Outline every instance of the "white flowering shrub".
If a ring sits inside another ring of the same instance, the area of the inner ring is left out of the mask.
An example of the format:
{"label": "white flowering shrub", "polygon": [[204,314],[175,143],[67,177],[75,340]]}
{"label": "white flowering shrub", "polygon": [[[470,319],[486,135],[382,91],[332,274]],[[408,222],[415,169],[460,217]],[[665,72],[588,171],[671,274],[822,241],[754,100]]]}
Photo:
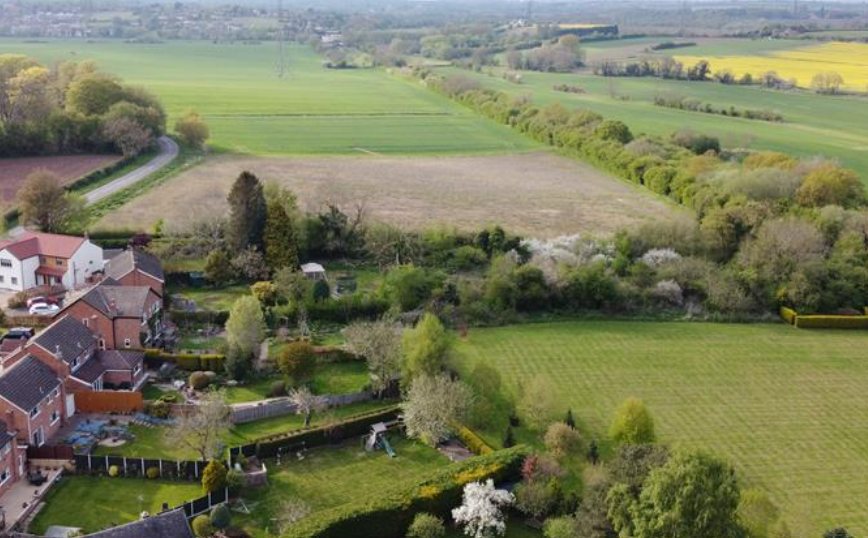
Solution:
{"label": "white flowering shrub", "polygon": [[547,283],[556,285],[561,284],[563,267],[574,267],[591,263],[600,262],[610,263],[614,258],[615,250],[613,244],[590,239],[584,239],[576,234],[547,240],[531,239],[524,240],[522,244],[531,255],[529,264],[538,268],[542,271]]}
{"label": "white flowering shrub", "polygon": [[670,304],[680,306],[684,303],[683,291],[680,285],[675,280],[663,280],[656,284],[653,291],[654,296]]}
{"label": "white flowering shrub", "polygon": [[465,535],[474,538],[490,538],[494,536],[502,536],[506,530],[505,516],[502,511],[516,500],[511,492],[495,488],[493,480],[489,479],[485,482],[472,482],[464,486],[462,505],[451,512],[456,523],[463,525]]}
{"label": "white flowering shrub", "polygon": [[682,258],[680,254],[673,249],[669,248],[663,249],[653,249],[649,250],[642,256],[641,261],[650,267],[655,268],[667,263],[677,261]]}

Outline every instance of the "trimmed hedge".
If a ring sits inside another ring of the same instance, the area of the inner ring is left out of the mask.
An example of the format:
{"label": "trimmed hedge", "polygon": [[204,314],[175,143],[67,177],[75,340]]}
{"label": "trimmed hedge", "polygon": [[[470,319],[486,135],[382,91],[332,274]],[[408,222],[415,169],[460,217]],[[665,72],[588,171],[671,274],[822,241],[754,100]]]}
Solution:
{"label": "trimmed hedge", "polygon": [[153,369],[157,369],[167,362],[175,364],[179,368],[183,370],[192,372],[199,371],[219,371],[223,369],[225,359],[225,355],[215,354],[198,354],[186,353],[176,354],[170,353],[157,349],[147,349],[144,353],[145,362],[148,367]]}
{"label": "trimmed hedge", "polygon": [[798,314],[793,309],[786,307],[780,307],[780,313],[781,317],[788,323],[792,325],[795,324]]}
{"label": "trimmed hedge", "polygon": [[494,449],[488,445],[485,441],[474,432],[466,426],[461,425],[456,428],[457,436],[466,447],[472,452],[478,455],[486,455],[494,452]]}
{"label": "trimmed hedge", "polygon": [[387,422],[396,419],[401,409],[397,405],[388,408],[367,413],[351,416],[335,425],[318,426],[305,428],[286,433],[261,438],[256,440],[256,454],[260,459],[276,457],[281,449],[301,447],[310,448],[325,445],[348,438],[357,437],[369,433],[371,425],[380,422]]}
{"label": "trimmed hedge", "polygon": [[491,479],[498,483],[519,478],[521,465],[529,450],[524,445],[469,459],[432,473],[427,479],[402,491],[394,491],[374,500],[362,501],[314,514],[295,524],[282,538],[345,538],[349,536],[375,536],[379,538],[400,538],[404,536],[415,515],[421,512],[427,512],[447,518],[451,509],[461,504],[464,484]]}
{"label": "trimmed hedge", "polygon": [[868,316],[844,316],[822,315],[797,315],[795,319],[795,327],[800,328],[808,329],[815,328],[842,329],[868,329]]}
{"label": "trimmed hedge", "polygon": [[201,324],[224,325],[228,319],[229,315],[229,311],[200,311],[192,312],[180,310],[170,310],[169,314],[173,322],[178,323],[194,323]]}
{"label": "trimmed hedge", "polygon": [[[349,323],[358,319],[376,319],[380,317],[390,308],[388,301],[375,297],[351,295],[335,300],[331,299],[319,302],[308,302],[306,306],[310,321],[323,321],[337,323]],[[275,316],[292,318],[296,317],[296,309],[288,304],[275,307],[272,311]]]}

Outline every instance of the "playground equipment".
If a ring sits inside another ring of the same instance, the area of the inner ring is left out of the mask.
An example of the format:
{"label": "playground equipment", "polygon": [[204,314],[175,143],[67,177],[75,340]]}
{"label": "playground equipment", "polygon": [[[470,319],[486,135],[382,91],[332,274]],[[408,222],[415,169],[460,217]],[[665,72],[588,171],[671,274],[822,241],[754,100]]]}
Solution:
{"label": "playground equipment", "polygon": [[386,438],[386,434],[391,427],[397,426],[400,423],[396,420],[389,423],[380,422],[372,425],[370,435],[366,438],[365,446],[367,451],[373,451],[381,447],[390,457],[396,457],[396,453]]}

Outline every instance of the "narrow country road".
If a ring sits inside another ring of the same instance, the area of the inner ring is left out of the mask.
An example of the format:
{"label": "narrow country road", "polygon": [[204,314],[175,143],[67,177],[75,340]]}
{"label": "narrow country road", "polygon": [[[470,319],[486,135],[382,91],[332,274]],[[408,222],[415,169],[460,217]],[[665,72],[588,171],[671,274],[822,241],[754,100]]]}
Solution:
{"label": "narrow country road", "polygon": [[[85,194],[86,205],[91,205],[115,193],[140,181],[171,163],[177,156],[179,152],[179,146],[175,141],[165,135],[158,139],[159,150],[156,156],[146,164]],[[21,225],[7,231],[7,235],[13,238],[22,235],[25,230]]]}
{"label": "narrow country road", "polygon": [[164,167],[176,158],[179,152],[179,147],[175,141],[165,135],[158,139],[159,151],[156,157],[143,166],[106,184],[86,193],[85,196],[88,205],[95,203],[121,190],[134,184]]}

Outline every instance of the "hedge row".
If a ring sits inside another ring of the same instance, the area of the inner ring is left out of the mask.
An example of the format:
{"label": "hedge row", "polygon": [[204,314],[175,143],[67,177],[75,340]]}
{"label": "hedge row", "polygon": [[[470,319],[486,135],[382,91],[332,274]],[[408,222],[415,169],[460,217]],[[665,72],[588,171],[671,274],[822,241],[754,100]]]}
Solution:
{"label": "hedge row", "polygon": [[402,490],[395,490],[375,500],[361,501],[311,515],[293,526],[282,538],[345,538],[349,536],[367,536],[381,538],[403,538],[415,514],[424,511],[447,518],[451,510],[461,503],[464,484],[490,479],[501,482],[518,479],[520,467],[528,452],[524,445],[512,448],[469,459],[435,472],[422,482]]}
{"label": "hedge row", "polygon": [[256,440],[256,455],[260,458],[271,458],[277,456],[281,449],[310,448],[321,446],[369,433],[371,425],[381,422],[386,422],[396,419],[400,411],[399,406],[393,406],[367,413],[352,416],[335,424],[305,428],[286,433],[266,437]]}
{"label": "hedge row", "polygon": [[865,308],[865,315],[857,316],[827,315],[800,315],[793,309],[783,306],[780,310],[781,317],[788,323],[793,325],[798,328],[803,328],[807,329],[816,328],[843,329],[868,329],[868,307]]}
{"label": "hedge row", "polygon": [[[352,295],[339,298],[341,299],[316,302],[309,302],[306,306],[309,319],[313,321],[321,321],[337,323],[349,323],[358,319],[376,319],[382,316],[390,307],[388,301],[376,297]],[[296,308],[292,305],[282,305],[275,307],[272,311],[275,316],[293,319],[296,317]]]}
{"label": "hedge row", "polygon": [[486,455],[494,452],[494,449],[488,445],[485,441],[469,428],[462,425],[457,428],[456,429],[458,437],[467,448],[472,452],[478,455]]}
{"label": "hedge row", "polygon": [[202,354],[182,353],[178,354],[170,353],[157,349],[147,349],[144,353],[145,362],[148,367],[153,369],[157,369],[166,363],[170,363],[174,364],[179,368],[186,371],[219,371],[223,369],[225,359],[225,355],[215,354]]}
{"label": "hedge row", "polygon": [[189,323],[219,325],[224,325],[228,319],[229,315],[229,311],[197,311],[193,312],[180,310],[170,310],[169,313],[172,321],[176,323]]}

